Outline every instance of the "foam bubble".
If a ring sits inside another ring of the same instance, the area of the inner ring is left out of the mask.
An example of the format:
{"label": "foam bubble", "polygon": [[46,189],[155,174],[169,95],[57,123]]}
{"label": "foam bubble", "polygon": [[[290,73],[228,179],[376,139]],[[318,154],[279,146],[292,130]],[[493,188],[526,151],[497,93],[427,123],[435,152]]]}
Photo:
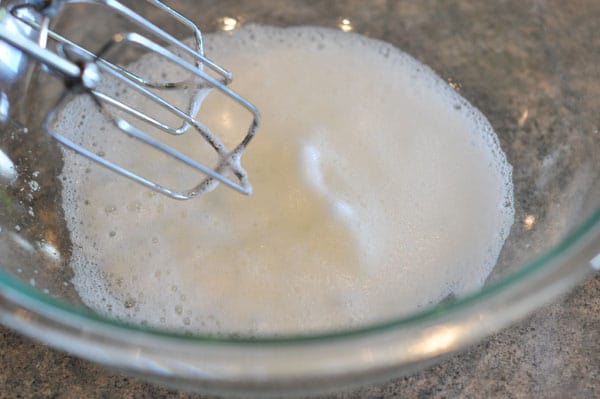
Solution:
{"label": "foam bubble", "polygon": [[[253,100],[263,114],[262,130],[242,158],[254,184],[254,195],[248,198],[222,187],[199,199],[180,203],[153,193],[65,151],[63,206],[74,246],[70,262],[75,274],[72,282],[85,303],[99,312],[119,319],[194,332],[233,333],[285,333],[354,326],[404,314],[450,297],[480,288],[494,266],[514,218],[511,169],[492,128],[484,116],[426,66],[388,44],[353,34],[319,28],[282,28],[247,26],[232,34],[213,34],[205,38],[211,57],[235,72],[234,88]],[[167,165],[164,158],[139,147],[116,131],[85,97],[68,104],[56,128],[78,137],[81,143],[115,161],[140,168],[142,173],[175,185],[194,185],[193,175]],[[204,101],[199,118],[227,143],[235,142],[247,126],[245,115],[213,90]],[[180,137],[159,137],[201,159],[207,154],[200,138],[192,132]],[[159,77],[169,66],[158,58],[142,57],[131,68]],[[174,100],[186,103],[185,93],[177,93]],[[132,99],[143,110],[145,101]]]}

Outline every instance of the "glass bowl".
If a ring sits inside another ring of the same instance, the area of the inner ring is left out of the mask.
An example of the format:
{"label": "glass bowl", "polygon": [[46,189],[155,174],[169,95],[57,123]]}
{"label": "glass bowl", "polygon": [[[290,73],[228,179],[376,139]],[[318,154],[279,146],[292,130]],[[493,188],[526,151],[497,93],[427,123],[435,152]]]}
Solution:
{"label": "glass bowl", "polygon": [[[405,374],[424,367],[495,332],[572,287],[600,265],[600,120],[597,115],[600,103],[600,55],[597,31],[600,5],[593,1],[538,3],[516,2],[405,2],[344,0],[340,1],[189,1],[168,2],[196,22],[204,32],[231,30],[248,23],[282,26],[313,25],[356,32],[389,42],[429,66],[489,119],[513,168],[516,219],[497,264],[482,290],[446,300],[413,313],[350,328],[294,335],[265,336],[186,334],[126,323],[104,317],[86,308],[69,282],[73,275],[68,265],[71,243],[61,207],[61,186],[58,180],[63,160],[55,143],[38,128],[41,120],[59,88],[38,73],[8,93],[19,100],[12,102],[11,119],[0,129],[0,149],[15,164],[17,176],[13,183],[3,182],[0,205],[0,321],[15,330],[60,349],[143,378],[180,388],[221,394],[290,395],[344,388]],[[88,6],[73,5],[62,16],[59,27],[81,43],[97,43],[97,35],[118,30],[120,21],[91,15]],[[190,32],[167,24],[181,38]],[[149,13],[153,20],[161,21],[160,13]]]}

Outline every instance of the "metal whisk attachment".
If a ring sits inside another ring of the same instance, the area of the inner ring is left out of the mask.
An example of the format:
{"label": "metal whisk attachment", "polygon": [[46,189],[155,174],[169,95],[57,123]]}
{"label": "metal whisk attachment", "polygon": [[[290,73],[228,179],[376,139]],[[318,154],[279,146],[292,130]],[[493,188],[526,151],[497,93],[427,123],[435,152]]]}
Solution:
{"label": "metal whisk attachment", "polygon": [[[87,158],[115,172],[154,190],[176,199],[191,199],[211,190],[220,182],[244,194],[250,194],[252,190],[245,171],[240,163],[242,153],[255,134],[261,118],[256,107],[229,87],[233,75],[204,56],[202,34],[194,23],[161,1],[145,0],[159,12],[167,13],[174,22],[185,26],[193,33],[194,46],[187,45],[118,1],[110,0],[19,0],[0,2],[0,50],[4,41],[8,46],[0,57],[0,67],[4,58],[22,56],[21,52],[40,63],[44,71],[63,79],[65,88],[63,95],[45,118],[44,127],[49,135],[65,146]],[[118,129],[133,138],[202,173],[204,177],[191,188],[183,191],[167,187],[109,160],[82,146],[53,128],[62,107],[75,96],[90,95],[96,107],[106,115]],[[94,53],[51,29],[52,24],[66,6],[79,3],[106,7],[110,12],[128,20],[131,30],[114,34],[107,43]],[[209,88],[228,97],[251,114],[252,121],[241,142],[229,150],[208,127],[195,119]],[[181,81],[151,80],[108,60],[109,55],[128,44],[134,45],[158,56],[189,73],[190,77]],[[136,119],[169,135],[198,134],[216,151],[219,160],[215,166],[211,167],[179,151],[133,124]],[[179,121],[177,125],[168,124],[102,90],[102,81],[109,78],[142,96]],[[183,109],[172,104],[160,95],[166,91],[184,88],[191,92],[189,104]],[[19,76],[4,77],[0,68],[0,80],[14,79]]]}

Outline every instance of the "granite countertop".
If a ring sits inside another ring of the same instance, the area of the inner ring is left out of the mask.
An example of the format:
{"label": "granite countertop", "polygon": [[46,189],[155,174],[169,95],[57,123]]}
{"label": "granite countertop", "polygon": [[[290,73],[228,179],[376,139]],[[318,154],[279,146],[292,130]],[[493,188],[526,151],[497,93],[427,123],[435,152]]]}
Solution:
{"label": "granite countertop", "polygon": [[[521,162],[544,165],[552,154],[544,153],[554,147],[549,144],[531,152],[532,158],[519,159],[523,147],[530,141],[549,143],[573,136],[571,141],[560,147],[560,162],[578,165],[579,153],[569,145],[585,132],[597,131],[598,123],[597,37],[600,2],[588,0],[564,2],[525,2],[514,0],[499,2],[404,2],[382,1],[387,7],[367,7],[364,1],[352,0],[320,3],[322,8],[315,7],[313,1],[293,2],[294,7],[261,13],[258,6],[263,2],[220,1],[238,11],[234,15],[246,15],[248,21],[272,21],[285,26],[297,16],[305,23],[318,24],[329,15],[349,16],[358,27],[369,26],[369,35],[384,38],[409,52],[453,82],[470,82],[461,87],[461,93],[483,111],[497,131],[505,133],[502,143],[514,166]],[[596,274],[568,294],[534,313],[524,320],[469,349],[415,375],[327,397],[332,398],[555,398],[600,398],[600,274]],[[208,398],[204,396],[174,391],[137,380],[47,347],[0,327],[0,398],[74,398],[153,397]],[[516,196],[528,200],[517,204],[517,220],[522,220],[539,203],[557,203],[558,194],[567,192],[564,177],[553,181],[556,185],[538,190],[540,197]],[[540,180],[548,180],[542,168],[515,168],[515,187],[528,195]],[[398,16],[387,24],[368,24],[372,20],[380,21],[389,12]],[[72,23],[104,24],[108,21],[73,18]],[[201,17],[210,22],[223,15],[206,13]],[[538,221],[538,232],[549,231]],[[582,148],[593,152],[593,146]]]}
{"label": "granite countertop", "polygon": [[[468,398],[496,397],[507,398],[591,398],[600,396],[600,275],[596,274],[566,296],[544,307],[517,324],[491,337],[470,349],[418,374],[350,392],[326,396],[330,398],[390,398],[394,397],[427,398],[463,397]],[[0,328],[0,398],[50,397],[54,398],[143,397],[207,398],[207,396],[182,393],[153,385],[114,372],[97,365],[49,348],[18,335],[5,328]]]}

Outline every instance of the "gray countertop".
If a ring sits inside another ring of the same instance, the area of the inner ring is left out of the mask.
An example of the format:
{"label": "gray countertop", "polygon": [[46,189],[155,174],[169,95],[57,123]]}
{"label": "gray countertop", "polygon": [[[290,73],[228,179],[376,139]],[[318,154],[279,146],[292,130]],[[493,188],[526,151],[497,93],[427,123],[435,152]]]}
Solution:
{"label": "gray countertop", "polygon": [[[356,22],[357,30],[363,25],[371,27],[368,33],[375,37],[381,37],[415,55],[446,78],[459,82],[470,82],[461,87],[462,93],[488,116],[494,127],[504,134],[502,143],[515,167],[520,162],[543,164],[554,140],[598,130],[598,101],[600,89],[597,82],[598,46],[597,22],[600,15],[600,2],[591,0],[563,2],[524,2],[515,0],[499,2],[406,2],[382,1],[387,7],[367,7],[367,1],[320,2],[322,8],[313,7],[313,1],[288,2],[305,23],[316,23],[330,15],[346,15]],[[517,324],[495,335],[466,351],[415,375],[329,397],[334,398],[455,398],[600,398],[600,275],[596,274],[564,297],[544,307]],[[150,397],[207,398],[200,395],[191,395],[148,384],[47,347],[0,327],[0,398],[49,397],[53,398]],[[287,24],[283,9],[261,14],[258,5],[264,2],[222,1],[236,10],[235,15],[249,15],[248,20]],[[515,168],[515,187],[529,195],[539,178],[547,180],[547,175],[526,175],[536,168]],[[517,220],[522,220],[551,190],[544,186],[539,197],[517,196],[529,200],[517,204]],[[579,163],[580,155],[567,144],[560,146],[560,162]],[[532,141],[546,143],[530,158],[519,158],[523,146]],[[392,11],[399,17],[388,24],[366,24],[370,19],[379,20]],[[552,189],[559,193],[565,192],[565,181],[557,178]],[[518,120],[524,109],[531,118],[524,126]],[[219,15],[205,14],[204,18],[208,21]],[[90,20],[74,18],[75,23]]]}
{"label": "gray countertop", "polygon": [[[327,396],[333,398],[390,398],[394,397],[427,398],[463,397],[468,398],[496,397],[503,398],[592,398],[600,396],[600,275],[596,275],[578,287],[570,294],[539,310],[523,321],[493,336],[476,346],[418,374],[346,393]],[[57,398],[108,397],[153,397],[206,398],[206,396],[183,393],[145,383],[33,342],[4,328],[0,328],[0,398],[52,397]]]}

